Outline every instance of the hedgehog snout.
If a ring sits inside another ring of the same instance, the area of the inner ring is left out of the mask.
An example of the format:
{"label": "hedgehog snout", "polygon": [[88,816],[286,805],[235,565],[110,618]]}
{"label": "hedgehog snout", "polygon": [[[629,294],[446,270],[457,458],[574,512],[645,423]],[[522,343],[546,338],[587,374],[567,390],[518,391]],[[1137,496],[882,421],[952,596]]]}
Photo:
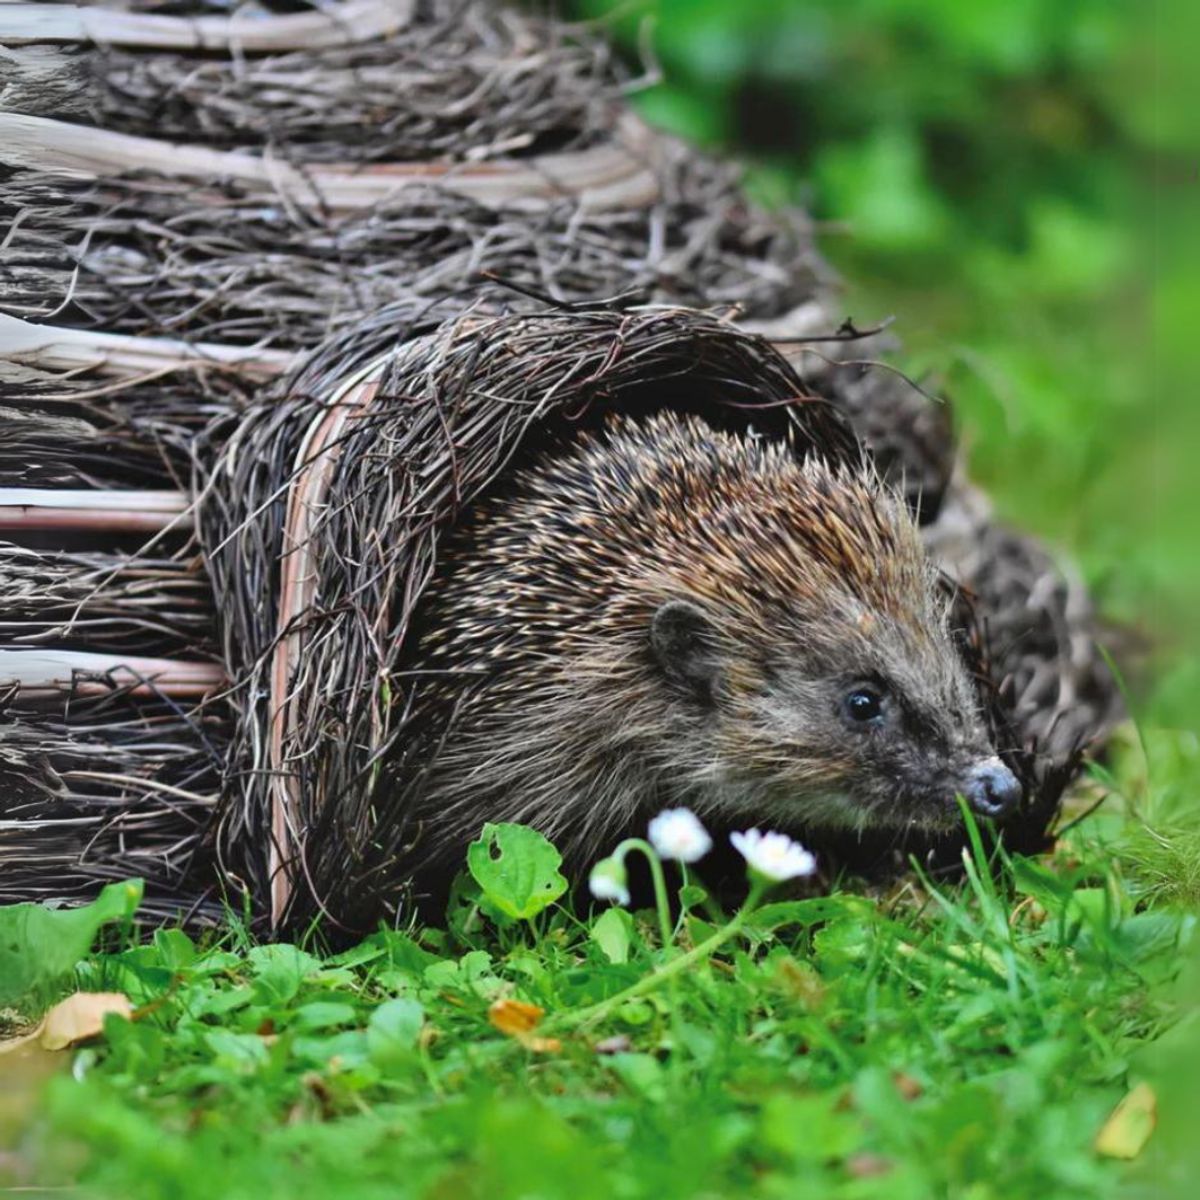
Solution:
{"label": "hedgehog snout", "polygon": [[991,757],[978,764],[970,771],[962,788],[963,795],[974,813],[991,818],[998,818],[1006,815],[1014,809],[1021,799],[1023,791],[1021,784],[1011,770],[997,757]]}

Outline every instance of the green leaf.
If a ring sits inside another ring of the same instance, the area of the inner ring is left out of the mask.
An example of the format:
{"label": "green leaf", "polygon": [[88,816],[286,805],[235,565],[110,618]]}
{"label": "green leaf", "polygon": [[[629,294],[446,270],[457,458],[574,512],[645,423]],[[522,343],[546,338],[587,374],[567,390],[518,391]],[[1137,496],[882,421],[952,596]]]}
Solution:
{"label": "green leaf", "polygon": [[868,919],[875,912],[872,905],[858,897],[835,896],[831,897],[817,897],[796,901],[783,901],[764,905],[754,911],[747,920],[747,927],[768,932],[790,926],[809,926],[842,918],[851,920]]}
{"label": "green leaf", "polygon": [[608,908],[594,923],[590,932],[591,937],[611,963],[622,964],[628,962],[633,933],[633,921],[631,916],[626,910],[619,908]]}
{"label": "green leaf", "polygon": [[190,938],[181,929],[157,929],[154,935],[153,944],[163,968],[175,972],[191,967],[196,959],[196,947]]}
{"label": "green leaf", "polygon": [[0,1006],[19,1006],[24,1002],[37,999],[40,993],[62,980],[88,952],[100,928],[106,924],[130,918],[140,905],[143,893],[143,881],[131,880],[106,886],[93,903],[76,908],[55,910],[34,904],[21,904],[0,908]]}
{"label": "green leaf", "polygon": [[294,1024],[297,1029],[309,1031],[327,1029],[354,1024],[358,1017],[358,1013],[355,1007],[347,1003],[336,1001],[315,1001],[301,1006],[295,1011]]}
{"label": "green leaf", "polygon": [[426,968],[441,960],[438,956],[428,951],[408,935],[394,931],[384,930],[375,936],[385,948],[389,963],[397,970],[416,979],[420,977]]}
{"label": "green leaf", "polygon": [[373,1013],[367,1026],[367,1046],[370,1059],[380,1066],[408,1060],[416,1046],[424,1021],[424,1010],[419,1002],[410,998],[400,998],[384,1002]]}
{"label": "green leaf", "polygon": [[516,919],[503,911],[484,894],[479,884],[465,868],[457,873],[451,884],[446,910],[446,924],[448,930],[458,942],[470,945],[483,933],[486,923],[482,918],[486,916],[499,928],[508,928],[515,924]]}
{"label": "green leaf", "polygon": [[562,861],[560,854],[543,835],[527,827],[511,823],[493,824],[485,824],[479,839],[470,845],[467,858],[469,871],[489,901],[508,916],[530,920],[566,892],[567,880],[557,871]]}
{"label": "green leaf", "polygon": [[325,1068],[336,1067],[341,1070],[350,1070],[358,1067],[368,1060],[367,1039],[362,1030],[345,1030],[325,1037],[315,1036],[299,1036],[292,1044],[292,1051],[296,1058]]}
{"label": "green leaf", "polygon": [[870,926],[854,918],[839,918],[829,922],[814,936],[814,957],[826,972],[857,969],[868,959],[873,943],[873,932]]}
{"label": "green leaf", "polygon": [[388,950],[386,945],[380,938],[376,936],[326,960],[326,965],[331,966],[351,968],[374,962],[387,956]]}
{"label": "green leaf", "polygon": [[627,1024],[638,1027],[648,1024],[653,1018],[655,1014],[655,1007],[647,1000],[628,1000],[617,1011],[617,1016]]}
{"label": "green leaf", "polygon": [[766,1145],[795,1161],[816,1163],[845,1158],[861,1146],[864,1136],[860,1119],[841,1109],[841,1097],[834,1092],[809,1095],[791,1095],[783,1093],[772,1095],[763,1106],[761,1136]]}
{"label": "green leaf", "polygon": [[612,1070],[630,1090],[655,1104],[662,1104],[668,1097],[667,1080],[662,1065],[652,1054],[630,1052],[617,1054],[612,1057],[610,1064]]}
{"label": "green leaf", "polygon": [[247,952],[247,959],[255,971],[255,992],[259,1001],[270,1005],[286,1003],[295,997],[305,979],[317,973],[321,968],[320,960],[290,944],[272,944],[253,947]]}
{"label": "green leaf", "polygon": [[238,1073],[251,1073],[268,1061],[269,1053],[267,1044],[260,1035],[249,1033],[236,1033],[223,1030],[213,1030],[205,1034],[205,1042],[214,1055],[217,1065]]}

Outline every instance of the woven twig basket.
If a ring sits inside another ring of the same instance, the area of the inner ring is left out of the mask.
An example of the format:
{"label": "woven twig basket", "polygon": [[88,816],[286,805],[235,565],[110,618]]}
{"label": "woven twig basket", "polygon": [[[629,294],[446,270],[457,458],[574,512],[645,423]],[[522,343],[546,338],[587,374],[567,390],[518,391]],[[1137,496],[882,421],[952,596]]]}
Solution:
{"label": "woven twig basket", "polygon": [[1084,590],[1032,541],[998,527],[957,466],[948,410],[873,360],[888,344],[845,323],[803,215],[759,212],[739,192],[735,173],[644,127],[623,102],[635,86],[593,35],[487,5],[371,0],[233,15],[217,1],[110,9],[42,4],[0,5],[0,221],[7,229],[0,254],[0,818],[0,899],[76,900],[115,876],[144,875],[150,911],[213,920],[230,903],[268,931],[324,915],[350,930],[397,913],[422,832],[406,819],[404,782],[424,750],[407,719],[405,680],[417,668],[406,635],[446,529],[520,465],[612,411],[678,407],[833,457],[868,454],[910,498],[936,559],[973,600],[963,608],[964,642],[1003,749],[1028,783],[1030,800],[1009,836],[1033,847],[1051,820],[1081,742],[1105,730],[1117,709]]}

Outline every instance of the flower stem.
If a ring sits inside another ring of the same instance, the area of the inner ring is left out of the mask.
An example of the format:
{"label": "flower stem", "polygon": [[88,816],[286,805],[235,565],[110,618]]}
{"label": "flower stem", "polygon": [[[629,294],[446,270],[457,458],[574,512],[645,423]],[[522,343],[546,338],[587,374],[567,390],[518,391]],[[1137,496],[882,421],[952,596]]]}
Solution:
{"label": "flower stem", "polygon": [[635,850],[640,852],[648,862],[652,876],[662,949],[664,954],[668,952],[673,942],[669,903],[664,872],[660,857],[651,845],[642,838],[630,838],[621,842],[614,851],[612,857],[622,862],[628,853]]}
{"label": "flower stem", "polygon": [[742,907],[726,925],[691,950],[665,963],[657,969],[615,995],[579,1010],[562,1014],[554,1024],[585,1026],[594,1024],[628,1001],[642,996],[675,979],[692,966],[707,959],[722,945],[736,935],[744,926],[748,918],[756,908],[766,886],[756,882]]}
{"label": "flower stem", "polygon": [[[668,960],[674,946],[675,931],[672,925],[670,907],[661,857],[651,843],[639,838],[629,838],[620,843],[612,856],[622,863],[629,852],[639,851],[649,864],[655,896],[655,903],[659,925],[661,951],[664,961]],[[674,1082],[673,1095],[682,1095],[683,1047],[682,1018],[677,976],[669,975],[667,979],[672,1050],[669,1061]]]}

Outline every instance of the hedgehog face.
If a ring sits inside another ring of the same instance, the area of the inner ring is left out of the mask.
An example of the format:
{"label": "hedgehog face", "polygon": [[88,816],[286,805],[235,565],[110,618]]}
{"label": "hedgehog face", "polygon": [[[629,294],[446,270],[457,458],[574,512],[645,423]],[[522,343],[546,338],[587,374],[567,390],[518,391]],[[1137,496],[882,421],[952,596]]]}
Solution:
{"label": "hedgehog face", "polygon": [[695,603],[675,599],[660,606],[652,621],[651,640],[663,678],[691,713],[693,791],[730,815],[792,827],[950,828],[960,819],[956,796],[961,793],[979,815],[1001,817],[1020,800],[1020,784],[995,754],[979,716],[974,691],[940,620],[929,620],[937,608],[887,618],[868,612],[854,597],[842,596],[836,610],[780,620],[766,650],[731,635]]}

